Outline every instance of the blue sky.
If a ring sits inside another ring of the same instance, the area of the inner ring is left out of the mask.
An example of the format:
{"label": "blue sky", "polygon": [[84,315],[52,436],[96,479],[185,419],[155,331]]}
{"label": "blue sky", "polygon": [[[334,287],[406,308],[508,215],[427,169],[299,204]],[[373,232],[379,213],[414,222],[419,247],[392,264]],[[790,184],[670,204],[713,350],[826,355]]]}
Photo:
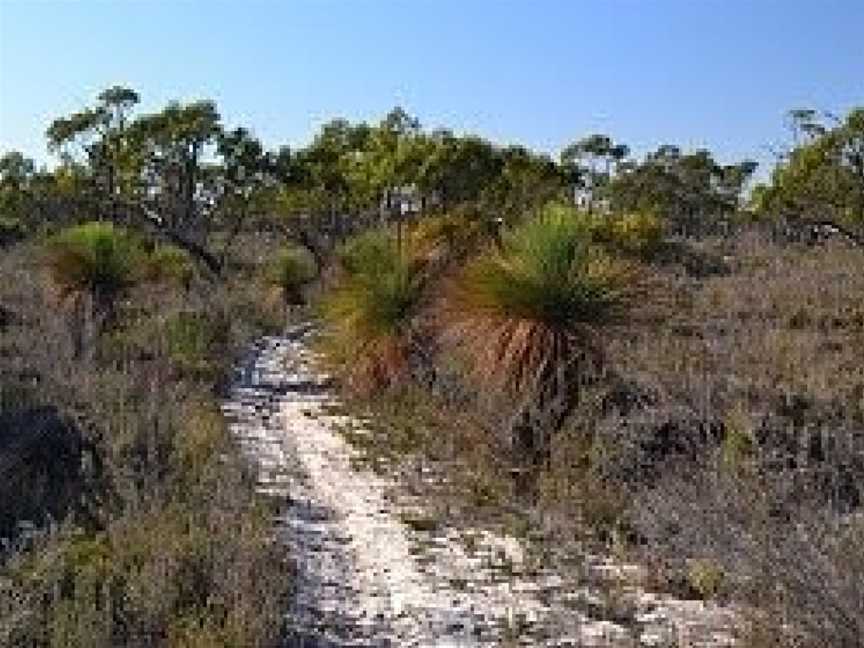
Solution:
{"label": "blue sky", "polygon": [[48,161],[43,132],[53,118],[87,106],[101,89],[120,82],[141,92],[143,110],[156,109],[171,99],[215,98],[227,125],[247,125],[269,145],[303,145],[323,122],[335,116],[376,120],[398,103],[428,126],[475,132],[498,141],[514,141],[555,154],[566,144],[590,132],[608,132],[641,153],[662,143],[709,147],[725,162],[747,157],[768,162],[767,147],[787,138],[782,119],[789,108],[807,106],[839,112],[864,103],[864,0],[801,2],[797,0],[583,1],[336,0],[91,1],[0,0],[0,150],[19,149],[41,161]]}

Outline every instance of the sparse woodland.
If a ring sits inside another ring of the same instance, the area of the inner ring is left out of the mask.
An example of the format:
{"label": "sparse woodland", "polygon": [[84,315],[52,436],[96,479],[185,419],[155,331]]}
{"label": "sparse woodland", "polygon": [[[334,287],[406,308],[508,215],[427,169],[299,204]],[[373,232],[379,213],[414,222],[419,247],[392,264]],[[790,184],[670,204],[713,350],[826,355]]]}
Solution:
{"label": "sparse woodland", "polygon": [[647,566],[657,586],[681,595],[736,603],[744,611],[742,645],[855,648],[864,632],[864,107],[834,119],[806,109],[790,112],[791,142],[767,182],[753,186],[754,163],[721,164],[707,151],[664,145],[640,159],[607,135],[593,134],[564,148],[561,159],[444,130],[429,131],[398,107],[376,125],[333,119],[306,148],[267,150],[248,128],[226,126],[212,101],[172,105],[144,115],[131,88],[113,87],[88,106],[45,126],[58,165],[40,170],[20,152],[6,152],[0,160],[0,622],[0,646],[278,646],[294,567],[270,535],[271,503],[255,493],[254,475],[228,434],[218,406],[232,366],[250,340],[283,329],[287,318],[315,319],[320,327],[320,348],[351,410],[372,422],[374,434],[359,441],[370,460],[396,465],[417,454],[439,460],[455,488],[426,495],[442,512],[474,525],[502,526],[543,546],[589,545]]}

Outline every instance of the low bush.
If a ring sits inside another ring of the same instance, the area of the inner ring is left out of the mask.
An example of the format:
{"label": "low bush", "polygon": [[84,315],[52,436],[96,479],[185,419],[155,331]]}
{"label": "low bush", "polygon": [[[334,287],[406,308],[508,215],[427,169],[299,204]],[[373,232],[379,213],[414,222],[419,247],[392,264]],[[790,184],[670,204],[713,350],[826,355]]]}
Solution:
{"label": "low bush", "polygon": [[281,291],[283,300],[287,304],[304,304],[302,289],[316,277],[316,268],[314,259],[308,251],[296,246],[288,246],[281,250],[267,271],[267,280]]}
{"label": "low bush", "polygon": [[195,265],[187,252],[173,245],[162,244],[155,247],[145,258],[143,262],[143,275],[146,280],[159,283],[170,283],[187,288],[195,274]]}
{"label": "low bush", "polygon": [[226,345],[228,341],[228,325],[219,313],[206,313],[194,311],[182,311],[168,317],[164,322],[162,332],[164,336],[169,359],[180,371],[195,375],[207,376],[218,370],[225,358]]}
{"label": "low bush", "polygon": [[704,599],[710,599],[716,597],[719,593],[723,584],[724,578],[724,573],[722,569],[712,562],[708,560],[700,560],[696,559],[689,561],[687,572],[687,579],[690,586]]}
{"label": "low bush", "polygon": [[613,252],[650,260],[661,249],[664,236],[663,221],[653,213],[646,212],[599,213],[582,211],[568,205],[553,203],[546,206],[543,213],[548,217],[569,219],[574,221],[587,239],[605,247]]}
{"label": "low bush", "polygon": [[[0,645],[48,648],[55,646],[169,646],[173,645],[272,646],[279,643],[291,578],[284,550],[273,542],[270,506],[257,495],[254,474],[229,434],[213,395],[239,345],[260,332],[265,319],[244,276],[231,284],[183,288],[170,280],[157,290],[146,284],[130,285],[135,273],[92,273],[96,277],[115,276],[125,299],[117,304],[113,326],[99,338],[98,352],[85,364],[74,354],[74,342],[32,267],[33,242],[0,255],[2,275],[16,280],[0,283],[0,300],[15,313],[4,325],[0,346],[5,371],[0,373],[0,426],[32,424],[39,408],[50,408],[72,425],[82,448],[60,461],[56,444],[38,444],[35,449],[50,456],[24,466],[1,461],[5,480],[21,490],[19,502],[50,493],[54,507],[46,507],[41,518],[18,506],[12,516],[30,515],[30,520],[2,520],[4,535],[11,528],[11,537],[0,545]],[[96,260],[112,269],[128,260],[111,259],[124,245],[96,243]],[[95,240],[117,236],[117,230],[98,225]]]}
{"label": "low bush", "polygon": [[661,220],[653,214],[636,212],[617,215],[612,217],[611,222],[609,239],[611,244],[624,252],[650,259],[660,248],[663,240],[663,226]]}

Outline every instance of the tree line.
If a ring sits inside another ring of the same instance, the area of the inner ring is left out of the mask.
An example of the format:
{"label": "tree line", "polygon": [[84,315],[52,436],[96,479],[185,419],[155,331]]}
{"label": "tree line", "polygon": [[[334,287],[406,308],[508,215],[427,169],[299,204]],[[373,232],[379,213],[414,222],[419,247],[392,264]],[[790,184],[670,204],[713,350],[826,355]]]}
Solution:
{"label": "tree line", "polygon": [[459,135],[448,129],[425,130],[416,118],[397,107],[377,124],[336,119],[325,124],[307,147],[269,149],[246,127],[228,128],[213,101],[173,102],[153,114],[136,113],[140,98],[135,90],[117,86],[100,93],[92,106],[54,120],[46,131],[49,148],[60,160],[54,170],[40,169],[20,151],[7,152],[0,160],[0,224],[4,239],[90,217],[145,227],[187,249],[216,274],[221,271],[240,232],[252,228],[275,228],[320,252],[334,241],[380,220],[389,190],[410,186],[423,198],[422,205],[428,211],[463,211],[478,219],[501,218],[508,223],[552,200],[581,200],[588,209],[654,212],[682,233],[702,231],[748,207],[761,213],[797,218],[809,216],[852,224],[864,221],[864,110],[854,110],[844,119],[828,124],[813,111],[792,111],[797,144],[781,160],[768,183],[756,187],[749,202],[744,201],[757,164],[749,160],[724,165],[708,150],[687,151],[667,143],[638,160],[626,145],[605,134],[591,134],[565,147],[557,160],[519,145],[498,145],[475,135]]}

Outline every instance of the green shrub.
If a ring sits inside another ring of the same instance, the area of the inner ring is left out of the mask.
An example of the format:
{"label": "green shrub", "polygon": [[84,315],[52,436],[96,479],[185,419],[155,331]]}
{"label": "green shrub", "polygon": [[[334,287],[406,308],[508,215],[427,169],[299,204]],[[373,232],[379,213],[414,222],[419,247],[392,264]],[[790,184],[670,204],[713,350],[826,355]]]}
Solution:
{"label": "green shrub", "polygon": [[725,578],[725,574],[723,570],[713,562],[706,560],[693,560],[688,563],[687,580],[689,585],[704,599],[710,599],[715,597],[720,591],[723,585]]}
{"label": "green shrub", "polygon": [[163,329],[169,359],[180,369],[195,374],[208,375],[218,368],[228,341],[228,324],[218,315],[184,311],[171,316],[165,320]]}
{"label": "green shrub", "polygon": [[124,229],[105,222],[91,222],[61,231],[50,239],[47,246],[47,264],[53,281],[62,298],[88,292],[100,306],[109,305],[122,291],[135,282],[143,254],[141,241]]}
{"label": "green shrub", "polygon": [[347,277],[371,279],[379,275],[385,276],[394,274],[409,266],[414,256],[410,251],[399,251],[396,242],[389,232],[383,229],[373,229],[362,233],[346,241],[337,251],[337,259],[341,270]]}
{"label": "green shrub", "polygon": [[649,212],[630,212],[606,214],[583,212],[569,205],[553,203],[544,207],[545,218],[572,220],[585,238],[614,252],[645,258],[649,258],[659,250],[663,240],[663,224],[660,218]]}
{"label": "green shrub", "polygon": [[194,264],[188,253],[176,246],[163,244],[156,247],[146,258],[144,262],[144,275],[147,280],[155,282],[172,283],[182,286],[188,286],[194,275],[195,269]]}
{"label": "green shrub", "polygon": [[649,257],[659,249],[663,238],[663,228],[660,219],[649,213],[634,212],[622,214],[612,218],[610,242],[622,251],[642,256]]}
{"label": "green shrub", "polygon": [[451,287],[445,325],[464,342],[472,353],[476,368],[488,378],[497,378],[517,391],[530,386],[538,374],[559,364],[571,362],[588,341],[592,331],[621,315],[629,302],[633,284],[630,268],[592,244],[583,223],[559,211],[527,222],[504,236],[501,250],[491,250],[469,263],[458,282]]}
{"label": "green shrub", "polygon": [[267,276],[270,283],[278,287],[282,292],[283,297],[286,303],[302,303],[302,288],[316,277],[316,268],[314,259],[308,251],[297,246],[289,246],[280,251],[277,257],[268,269]]}
{"label": "green shrub", "polygon": [[348,369],[349,382],[355,387],[364,390],[384,385],[393,380],[406,365],[411,322],[421,299],[423,278],[420,267],[409,258],[405,259],[388,235],[382,231],[373,231],[350,241],[338,252],[344,273],[338,284],[321,300],[321,312],[328,325],[329,333],[325,347],[336,363]]}

